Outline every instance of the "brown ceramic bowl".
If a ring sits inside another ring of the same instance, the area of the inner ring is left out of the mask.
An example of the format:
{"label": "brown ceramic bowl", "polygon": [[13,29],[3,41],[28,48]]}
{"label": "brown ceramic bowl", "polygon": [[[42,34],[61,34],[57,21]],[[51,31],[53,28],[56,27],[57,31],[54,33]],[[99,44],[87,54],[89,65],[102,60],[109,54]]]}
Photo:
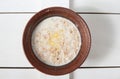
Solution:
{"label": "brown ceramic bowl", "polygon": [[[23,46],[25,53],[25,54],[27,57],[29,61],[35,68],[44,73],[52,75],[61,75],[69,73],[73,71],[79,67],[80,67],[87,57],[91,46],[91,39],[89,30],[87,24],[85,22],[79,15],[72,11],[72,10],[60,7],[50,7],[52,8],[48,8],[41,11],[34,15],[27,24],[25,30],[24,29],[23,40]],[[78,29],[80,33],[81,39],[81,47],[78,54],[74,60],[67,64],[62,66],[51,66],[46,64],[38,59],[32,49],[31,41],[31,37],[34,30],[41,21],[47,18],[51,17],[53,16],[60,16],[68,19],[74,23]]]}

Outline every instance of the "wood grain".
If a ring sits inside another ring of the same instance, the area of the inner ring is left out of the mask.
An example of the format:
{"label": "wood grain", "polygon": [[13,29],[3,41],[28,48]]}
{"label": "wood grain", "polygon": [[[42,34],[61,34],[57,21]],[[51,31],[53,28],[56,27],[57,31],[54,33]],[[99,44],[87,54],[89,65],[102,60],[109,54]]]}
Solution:
{"label": "wood grain", "polygon": [[0,12],[37,12],[45,8],[55,6],[60,6],[64,7],[69,8],[69,0],[56,0],[58,1],[54,0],[44,0],[46,1],[42,0],[35,0],[37,1],[31,0],[1,0],[0,3]]}
{"label": "wood grain", "polygon": [[120,4],[119,0],[70,0],[70,8],[75,11],[78,12],[89,12],[87,13],[91,12],[106,13],[120,13],[120,5],[118,4]]}
{"label": "wood grain", "polygon": [[69,79],[69,74],[60,76],[53,76],[44,74],[40,72],[35,69],[21,69],[23,70],[19,69],[4,69],[6,70],[2,69],[0,71],[0,78],[3,79]]}
{"label": "wood grain", "polygon": [[86,79],[120,79],[120,74],[119,76],[120,70],[120,68],[115,68],[117,69],[111,68],[105,68],[101,69],[77,69],[76,72],[75,70],[73,74],[71,74],[71,79],[81,79],[79,78]]}

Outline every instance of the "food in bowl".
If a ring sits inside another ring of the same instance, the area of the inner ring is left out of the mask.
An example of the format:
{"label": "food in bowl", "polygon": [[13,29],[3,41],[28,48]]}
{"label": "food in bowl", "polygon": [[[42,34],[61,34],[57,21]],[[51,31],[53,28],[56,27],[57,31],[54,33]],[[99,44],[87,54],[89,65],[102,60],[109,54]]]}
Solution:
{"label": "food in bowl", "polygon": [[69,63],[74,59],[75,59],[79,52],[81,45],[81,38],[80,33],[75,24],[71,21],[66,18],[58,16],[51,16],[53,17],[49,17],[40,22],[34,30],[32,35],[32,39],[31,42],[33,51],[38,59],[48,65],[55,66],[61,66]]}

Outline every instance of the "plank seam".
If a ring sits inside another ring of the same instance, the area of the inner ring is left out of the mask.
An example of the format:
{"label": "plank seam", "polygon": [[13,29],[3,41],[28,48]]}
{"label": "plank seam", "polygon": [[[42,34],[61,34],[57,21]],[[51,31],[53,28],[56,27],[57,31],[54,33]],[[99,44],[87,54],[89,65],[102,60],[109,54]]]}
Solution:
{"label": "plank seam", "polygon": [[[100,67],[78,67],[78,69],[94,69],[99,68],[97,69],[104,68],[120,68],[120,66],[102,66]],[[0,69],[36,69],[33,67],[0,67]]]}
{"label": "plank seam", "polygon": [[36,69],[33,67],[0,67],[0,69]]}
{"label": "plank seam", "polygon": [[[120,13],[111,13],[99,12],[75,12],[78,14],[109,14],[116,15],[120,15]],[[0,14],[34,14],[38,12],[36,12],[0,12]]]}

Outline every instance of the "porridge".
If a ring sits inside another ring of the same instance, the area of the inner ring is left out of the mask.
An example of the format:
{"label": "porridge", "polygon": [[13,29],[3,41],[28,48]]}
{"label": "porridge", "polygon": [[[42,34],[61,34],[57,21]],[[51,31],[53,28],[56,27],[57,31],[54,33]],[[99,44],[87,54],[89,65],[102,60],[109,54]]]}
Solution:
{"label": "porridge", "polygon": [[54,17],[50,17],[46,19],[39,23],[33,32],[32,36],[32,40],[31,42],[33,51],[39,60],[43,62],[48,65],[55,66],[59,66],[64,65],[69,63],[78,55],[81,45],[81,39],[80,34],[74,23],[73,23],[69,20],[65,18],[58,16],[52,16]]}

